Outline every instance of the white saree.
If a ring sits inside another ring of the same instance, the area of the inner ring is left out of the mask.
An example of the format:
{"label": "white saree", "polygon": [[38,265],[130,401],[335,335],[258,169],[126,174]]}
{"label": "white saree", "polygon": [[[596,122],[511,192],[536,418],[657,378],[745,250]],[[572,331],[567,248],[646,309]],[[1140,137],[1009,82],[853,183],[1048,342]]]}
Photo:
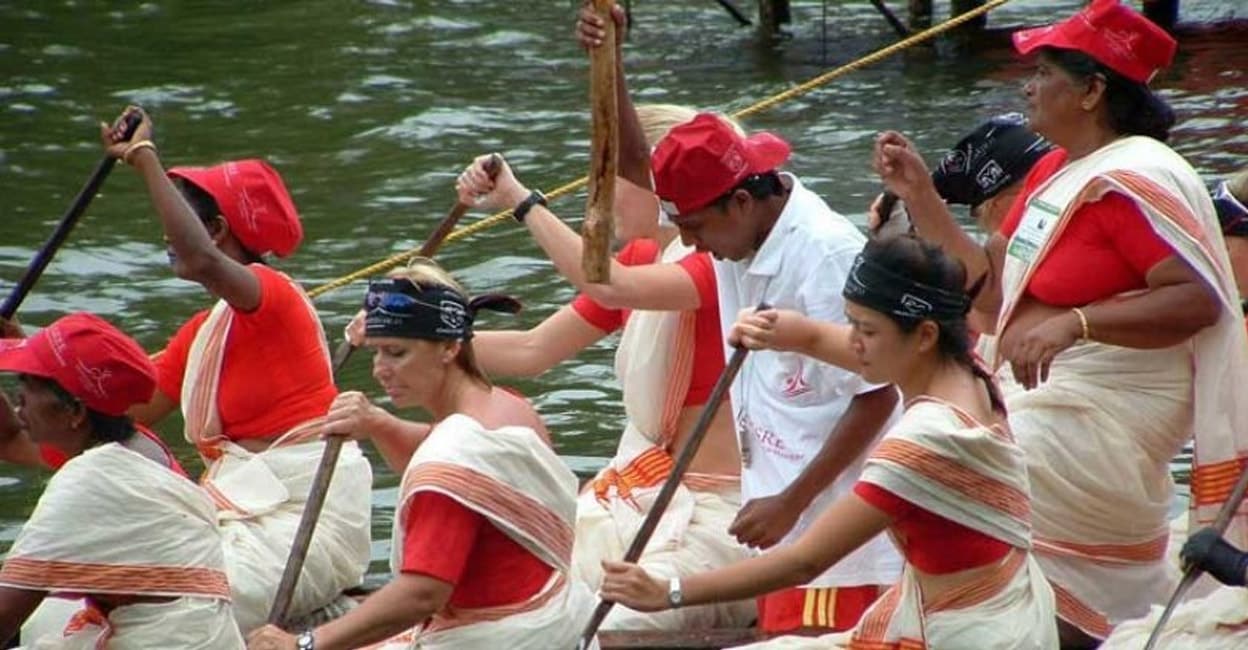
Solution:
{"label": "white saree", "polygon": [[[209,468],[200,482],[218,507],[217,519],[224,541],[226,563],[238,624],[245,633],[263,624],[272,605],[325,443],[311,435],[319,420],[306,421],[281,435],[267,450],[255,454],[228,440],[221,428],[216,399],[225,347],[234,311],[220,300],[195,336],[189,355],[181,397],[187,440],[195,444]],[[295,620],[331,603],[346,589],[360,584],[371,557],[370,531],[372,470],[356,442],[347,440],[342,449],[287,616]],[[324,347],[325,363],[329,364],[328,347]],[[318,318],[308,303],[310,318]]]}
{"label": "white saree", "polygon": [[[1117,191],[1138,206],[1152,227],[1218,296],[1224,307],[1219,321],[1183,344],[1160,350],[1138,350],[1083,341],[1058,355],[1052,365],[1049,380],[1030,392],[1022,390],[1006,367],[998,372],[1014,432],[1026,453],[1033,497],[1036,555],[1058,596],[1059,616],[1094,636],[1104,638],[1116,622],[1144,615],[1151,604],[1165,602],[1177,578],[1164,557],[1168,533],[1166,513],[1174,492],[1168,463],[1195,432],[1196,445],[1192,503],[1195,526],[1211,522],[1248,456],[1248,402],[1235,396],[1248,382],[1248,348],[1229,263],[1207,192],[1190,165],[1166,146],[1149,138],[1128,136],[1066,166],[1032,193],[1017,231],[1008,244],[1002,282],[1004,300],[996,332],[1004,332],[1034,272],[1080,206]],[[1227,534],[1240,547],[1248,541],[1248,519],[1242,505]]]}
{"label": "white saree", "polygon": [[[52,478],[0,570],[0,585],[56,593],[96,595],[124,603],[104,612],[91,604],[73,616],[66,630],[24,639],[26,647],[65,650],[89,649],[132,650],[163,647],[193,648],[207,650],[237,650],[244,645],[233,616],[221,545],[212,503],[191,481],[116,443],[88,450],[67,463]],[[148,602],[125,603],[127,597],[149,598]],[[150,598],[172,599],[153,603]]]}
{"label": "white saree", "polygon": [[[603,581],[602,560],[621,560],[674,465],[670,447],[675,437],[675,423],[691,381],[694,350],[695,311],[633,311],[624,327],[614,364],[620,380],[627,422],[614,457],[578,498],[572,575],[594,587]],[[739,477],[688,474],[680,485],[638,563],[653,575],[668,578],[718,568],[749,557],[751,553],[727,532],[741,505]],[[746,626],[756,617],[756,608],[752,600],[643,613],[620,606],[614,607],[601,628],[671,630]],[[676,239],[663,251],[659,262],[676,262],[694,251]]]}
{"label": "white saree", "polygon": [[574,648],[596,602],[586,584],[569,577],[577,479],[533,429],[517,426],[488,430],[469,416],[455,414],[438,423],[413,456],[403,476],[393,530],[391,558],[392,572],[401,571],[408,501],[419,492],[435,492],[451,498],[463,506],[485,517],[492,525],[555,569],[548,584],[528,601],[512,605],[478,609],[445,608],[424,623],[375,647],[389,649],[545,650],[552,648]]}
{"label": "white saree", "polygon": [[931,398],[912,400],[904,414],[868,458],[860,480],[878,486],[930,512],[1015,547],[1010,554],[993,567],[976,569],[965,581],[938,594],[924,595],[914,567],[907,563],[900,580],[865,613],[854,631],[815,638],[787,637],[744,647],[754,649],[783,649],[845,647],[856,650],[960,650],[971,648],[990,650],[1048,650],[1058,648],[1054,595],[1032,555],[1029,495],[1023,452],[1003,428],[982,426],[954,406]]}

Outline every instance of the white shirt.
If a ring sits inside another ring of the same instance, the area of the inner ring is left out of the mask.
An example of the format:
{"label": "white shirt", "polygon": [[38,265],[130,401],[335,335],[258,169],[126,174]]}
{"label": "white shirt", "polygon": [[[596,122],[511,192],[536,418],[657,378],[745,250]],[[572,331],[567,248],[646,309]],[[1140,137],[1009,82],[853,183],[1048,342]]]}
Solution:
{"label": "white shirt", "polygon": [[[743,462],[742,501],[774,495],[793,482],[818,453],[855,396],[881,388],[845,370],[793,352],[757,351],[749,353],[730,393]],[[774,308],[794,310],[817,320],[846,323],[842,291],[846,278],[866,239],[850,221],[833,211],[794,176],[781,174],[792,186],[791,193],[771,232],[753,257],[742,261],[714,261],[722,327],[727,334],[742,309],[752,308],[764,300]],[[886,535],[879,535],[807,585],[815,588],[896,583],[902,566],[902,559]],[[865,452],[813,501],[781,543],[791,543],[836,499],[849,493],[861,472]]]}

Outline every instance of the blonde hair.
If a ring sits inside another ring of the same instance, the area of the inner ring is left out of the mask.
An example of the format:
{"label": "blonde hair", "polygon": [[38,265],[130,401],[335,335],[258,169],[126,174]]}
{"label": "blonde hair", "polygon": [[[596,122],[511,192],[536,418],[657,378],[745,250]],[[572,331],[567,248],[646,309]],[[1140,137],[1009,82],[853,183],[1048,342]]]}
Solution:
{"label": "blonde hair", "polygon": [[[421,287],[439,287],[450,289],[468,304],[469,298],[468,293],[454,277],[430,258],[417,256],[412,258],[406,266],[391,272],[388,277],[407,280]],[[459,352],[455,360],[460,367],[470,378],[491,387],[492,383],[482,369],[477,361],[471,340],[461,340]]]}
{"label": "blonde hair", "polygon": [[1248,167],[1246,167],[1226,180],[1228,190],[1236,199],[1242,203],[1248,204]]}
{"label": "blonde hair", "polygon": [[[673,127],[690,121],[700,112],[692,107],[682,105],[659,103],[637,105],[635,109],[642,128],[647,146],[652,149],[662,140]],[[716,114],[722,119],[733,127],[737,133],[744,136],[746,132],[737,121],[729,116]]]}

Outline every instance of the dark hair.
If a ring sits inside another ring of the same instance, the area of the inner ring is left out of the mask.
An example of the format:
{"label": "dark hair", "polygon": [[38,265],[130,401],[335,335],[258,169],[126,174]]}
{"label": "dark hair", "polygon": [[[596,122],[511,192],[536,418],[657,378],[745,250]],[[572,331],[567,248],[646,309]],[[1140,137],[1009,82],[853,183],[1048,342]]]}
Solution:
{"label": "dark hair", "polygon": [[[179,177],[174,177],[173,182],[187,203],[206,227],[210,227],[218,219],[224,219],[219,206],[215,199],[210,193],[186,179]],[[263,263],[263,258],[240,244],[243,251],[246,263]]]}
{"label": "dark hair", "polygon": [[137,432],[132,418],[125,414],[117,416],[107,415],[88,407],[80,400],[52,379],[31,375],[23,375],[24,381],[36,383],[50,390],[64,406],[71,409],[80,407],[85,411],[90,429],[89,444],[95,443],[126,442]]}
{"label": "dark hair", "polygon": [[749,175],[719,197],[712,203],[717,209],[722,210],[726,208],[733,194],[738,190],[746,190],[755,200],[761,200],[773,196],[783,196],[787,191],[777,171],[772,171]]}
{"label": "dark hair", "polygon": [[[966,273],[964,265],[956,258],[946,254],[939,246],[925,242],[915,236],[906,234],[868,240],[862,251],[863,259],[886,268],[913,281],[946,291],[959,292],[966,290]],[[966,317],[953,320],[933,320],[939,328],[937,347],[940,355],[966,367],[986,384],[992,408],[999,413],[1005,413],[1005,405],[993,378],[973,354],[970,334]],[[887,317],[896,323],[903,333],[913,333],[924,319],[888,313]],[[982,279],[967,292],[973,297],[978,293],[983,283]]]}
{"label": "dark hair", "polygon": [[1086,80],[1098,75],[1104,78],[1106,85],[1105,95],[1111,127],[1120,134],[1148,136],[1165,143],[1176,120],[1174,112],[1167,102],[1151,90],[1146,84],[1130,80],[1081,51],[1050,47],[1043,47],[1040,52],[1073,77]]}

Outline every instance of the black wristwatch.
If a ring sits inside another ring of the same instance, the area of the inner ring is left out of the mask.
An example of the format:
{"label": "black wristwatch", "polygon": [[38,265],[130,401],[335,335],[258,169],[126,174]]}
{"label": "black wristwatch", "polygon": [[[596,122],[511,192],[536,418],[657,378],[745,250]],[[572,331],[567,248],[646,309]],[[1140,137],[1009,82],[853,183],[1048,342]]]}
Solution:
{"label": "black wristwatch", "polygon": [[539,190],[533,190],[530,194],[515,207],[513,211],[513,217],[518,223],[523,223],[528,213],[534,205],[539,204],[543,206],[547,206],[547,199],[543,193]]}
{"label": "black wristwatch", "polygon": [[300,634],[296,638],[296,646],[297,650],[314,650],[314,635],[312,630],[307,630]]}

